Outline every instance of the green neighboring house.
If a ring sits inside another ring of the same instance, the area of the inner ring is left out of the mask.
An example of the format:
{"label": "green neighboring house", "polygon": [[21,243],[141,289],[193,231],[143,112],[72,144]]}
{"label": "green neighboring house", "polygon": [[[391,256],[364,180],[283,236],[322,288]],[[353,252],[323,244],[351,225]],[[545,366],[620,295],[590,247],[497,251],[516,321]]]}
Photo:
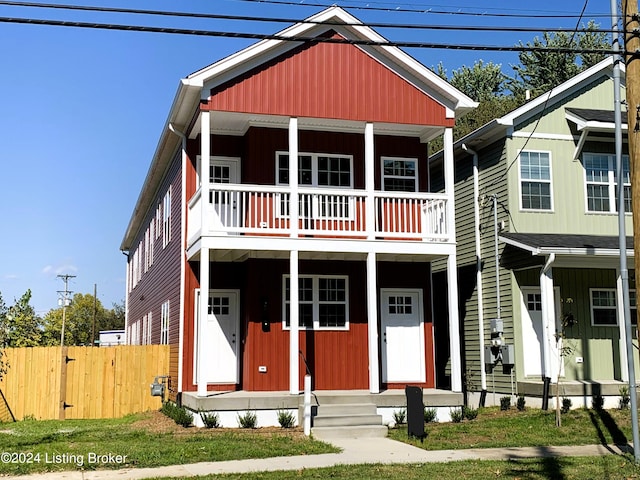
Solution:
{"label": "green neighboring house", "polygon": [[[459,284],[460,330],[466,386],[472,402],[477,395],[486,405],[507,394],[522,394],[546,407],[546,384],[552,396],[559,378],[560,396],[571,397],[575,406],[591,406],[591,395],[603,395],[612,407],[628,377],[620,268],[615,166],[613,61],[608,58],[542,96],[470,133],[454,144],[457,259]],[[634,343],[636,338],[635,284],[633,270],[632,218],[629,212],[625,217]],[[630,182],[626,140],[627,116],[623,111],[623,147],[625,210],[630,211]],[[442,151],[430,159],[432,190],[439,190],[442,177]],[[434,268],[434,285],[446,285],[446,277]],[[447,306],[435,301],[435,318],[443,317]],[[447,353],[439,350],[437,357],[446,362]],[[624,67],[620,75],[624,86]],[[635,369],[638,373],[637,349]],[[496,279],[496,257],[499,275]]]}

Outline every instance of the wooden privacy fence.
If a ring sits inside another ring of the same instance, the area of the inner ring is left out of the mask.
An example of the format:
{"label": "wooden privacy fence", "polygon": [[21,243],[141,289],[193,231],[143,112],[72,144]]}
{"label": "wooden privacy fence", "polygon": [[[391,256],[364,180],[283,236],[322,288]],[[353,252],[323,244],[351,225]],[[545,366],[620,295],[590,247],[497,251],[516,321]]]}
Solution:
{"label": "wooden privacy fence", "polygon": [[114,418],[161,407],[161,398],[150,396],[150,386],[155,376],[168,374],[169,364],[169,345],[148,345],[143,346],[86,347],[39,347],[6,349],[5,353],[9,366],[8,372],[0,383],[0,388],[11,411],[17,420],[29,416],[38,419],[65,419]]}

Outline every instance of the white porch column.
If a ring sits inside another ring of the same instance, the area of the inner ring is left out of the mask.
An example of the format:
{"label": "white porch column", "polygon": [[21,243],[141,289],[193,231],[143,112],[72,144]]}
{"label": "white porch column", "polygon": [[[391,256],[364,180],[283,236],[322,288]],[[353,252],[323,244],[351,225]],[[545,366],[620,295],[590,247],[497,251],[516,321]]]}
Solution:
{"label": "white porch column", "polygon": [[299,201],[298,178],[298,119],[292,117],[289,121],[288,137],[289,143],[289,173],[290,195],[289,207],[290,229],[290,236],[294,238],[298,237],[299,225]]}
{"label": "white porch column", "polygon": [[458,297],[457,268],[457,256],[453,254],[447,257],[447,274],[448,296],[449,325],[450,347],[451,383],[452,392],[462,392],[462,365],[461,360],[459,324]]}
{"label": "white porch column", "polygon": [[[462,392],[462,367],[460,345],[457,270],[457,257],[455,251],[447,257],[448,310],[449,314],[450,356],[451,374],[451,387],[454,392]],[[444,174],[445,192],[447,196],[447,232],[451,243],[455,243],[455,219],[454,182],[453,128],[446,128],[444,134]]]}
{"label": "white porch column", "polygon": [[623,281],[620,268],[620,267],[616,267],[616,296],[617,316],[619,331],[619,341],[620,363],[621,379],[624,383],[629,381],[629,369],[627,359],[626,334],[624,310]]}
{"label": "white porch column", "polygon": [[550,378],[552,383],[557,382],[558,376],[558,364],[552,356],[556,349],[552,348],[556,341],[555,303],[552,270],[552,264],[555,259],[555,254],[550,254],[545,265],[542,270],[540,276],[542,327],[543,359],[543,377]]}
{"label": "white porch column", "polygon": [[374,143],[374,138],[373,123],[367,123],[365,126],[365,176],[366,206],[365,221],[367,236],[368,240],[375,240],[375,198],[374,194],[375,190],[375,166]]}
{"label": "white porch column", "polygon": [[443,150],[444,156],[443,160],[445,192],[448,196],[447,205],[447,232],[451,242],[455,242],[456,238],[455,233],[455,201],[454,194],[455,186],[454,165],[453,142],[453,128],[446,128],[444,134]]}
{"label": "white porch column", "polygon": [[[198,308],[199,313],[198,317],[197,358],[198,371],[197,378],[197,396],[206,396],[207,392],[206,372],[207,366],[207,341],[208,335],[207,326],[208,308],[210,256],[208,248],[202,248],[200,252],[200,267],[199,271],[200,281],[200,304]],[[202,111],[201,116],[201,203],[201,232],[208,232],[208,217],[209,185],[210,133],[210,111]]]}
{"label": "white porch column", "polygon": [[299,255],[297,250],[290,251],[290,279],[289,287],[290,328],[289,357],[290,371],[289,375],[290,379],[290,394],[295,395],[300,394],[299,381],[299,285],[299,269],[298,265]]}
{"label": "white porch column", "polygon": [[377,273],[376,254],[370,251],[367,255],[366,268],[367,298],[368,334],[368,345],[369,379],[370,393],[380,393],[379,366],[378,320],[378,308]]}

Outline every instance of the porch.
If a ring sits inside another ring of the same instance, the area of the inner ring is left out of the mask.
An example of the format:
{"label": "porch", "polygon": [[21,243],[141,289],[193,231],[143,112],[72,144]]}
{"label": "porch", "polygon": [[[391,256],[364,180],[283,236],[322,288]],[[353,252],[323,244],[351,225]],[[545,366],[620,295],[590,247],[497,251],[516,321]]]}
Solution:
{"label": "porch", "polygon": [[[291,237],[298,236],[351,239],[400,240],[424,242],[453,242],[448,226],[448,195],[442,194],[411,192],[389,192],[375,191],[370,195],[364,190],[313,188],[299,188],[298,222],[291,222],[290,208],[291,188],[287,186],[275,186],[236,184],[211,184],[203,199],[202,191],[198,190],[189,202],[187,238],[190,244],[204,236],[245,235],[260,237]],[[202,228],[204,214],[206,227]]]}

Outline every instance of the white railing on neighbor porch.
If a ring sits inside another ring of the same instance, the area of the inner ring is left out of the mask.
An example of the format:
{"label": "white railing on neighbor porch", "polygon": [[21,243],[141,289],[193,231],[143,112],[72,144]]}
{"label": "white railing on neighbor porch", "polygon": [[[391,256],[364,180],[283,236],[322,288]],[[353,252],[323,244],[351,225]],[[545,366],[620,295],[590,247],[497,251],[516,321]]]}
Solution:
{"label": "white railing on neighbor porch", "polygon": [[[354,238],[400,239],[428,241],[449,241],[447,227],[447,196],[442,194],[394,192],[374,192],[372,206],[364,190],[352,190],[299,187],[298,234],[303,235]],[[291,232],[291,224],[289,212],[290,190],[288,186],[233,184],[213,184],[207,198],[208,232],[200,232],[201,220],[202,197],[199,190],[189,202],[189,238],[197,234],[214,235],[243,234],[289,236]],[[367,208],[373,208],[374,225],[367,225]]]}

